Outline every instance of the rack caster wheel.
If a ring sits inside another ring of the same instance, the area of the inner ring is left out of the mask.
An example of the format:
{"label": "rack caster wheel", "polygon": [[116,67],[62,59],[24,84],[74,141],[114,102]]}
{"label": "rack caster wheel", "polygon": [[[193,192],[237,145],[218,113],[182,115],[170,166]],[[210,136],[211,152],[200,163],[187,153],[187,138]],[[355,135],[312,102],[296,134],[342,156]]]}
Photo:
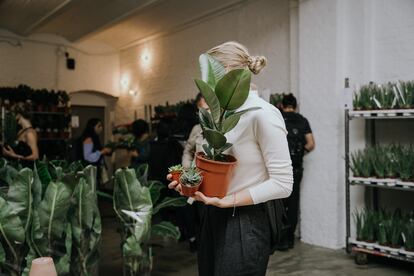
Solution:
{"label": "rack caster wheel", "polygon": [[366,253],[362,253],[358,252],[357,254],[356,252],[355,259],[355,263],[358,265],[364,265],[368,264],[368,255]]}

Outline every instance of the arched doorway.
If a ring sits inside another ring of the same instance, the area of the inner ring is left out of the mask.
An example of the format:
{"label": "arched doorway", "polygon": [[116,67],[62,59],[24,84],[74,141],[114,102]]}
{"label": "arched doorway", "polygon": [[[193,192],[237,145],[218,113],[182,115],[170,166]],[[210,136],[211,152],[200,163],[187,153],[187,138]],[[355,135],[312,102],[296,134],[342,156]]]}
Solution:
{"label": "arched doorway", "polygon": [[[115,117],[115,106],[118,98],[103,92],[86,90],[69,93],[71,101],[72,125],[72,137],[76,138],[80,136],[87,123],[90,118],[97,118],[101,120],[104,126],[104,131],[101,137],[102,144],[105,144],[112,136],[112,129],[115,123],[114,121]],[[112,173],[113,167],[112,162],[107,162],[109,173]]]}

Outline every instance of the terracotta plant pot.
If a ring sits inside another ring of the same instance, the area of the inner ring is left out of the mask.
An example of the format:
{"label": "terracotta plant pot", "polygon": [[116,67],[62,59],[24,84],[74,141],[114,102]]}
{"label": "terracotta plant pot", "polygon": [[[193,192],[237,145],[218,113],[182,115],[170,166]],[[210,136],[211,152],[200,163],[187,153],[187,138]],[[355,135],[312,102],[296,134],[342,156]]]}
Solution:
{"label": "terracotta plant pot", "polygon": [[227,155],[228,162],[225,162],[210,160],[206,158],[204,153],[200,152],[196,154],[196,165],[198,169],[202,172],[203,180],[200,190],[203,194],[209,197],[216,197],[223,198],[227,193],[228,187],[231,181],[233,174],[234,169],[237,164],[237,159],[232,156]]}
{"label": "terracotta plant pot", "polygon": [[173,181],[177,181],[179,184],[180,180],[179,182],[180,179],[181,173],[180,171],[173,171],[175,172],[171,172],[172,178]]}
{"label": "terracotta plant pot", "polygon": [[33,259],[30,271],[29,276],[57,276],[57,273],[54,264],[53,259],[49,257],[40,257],[42,258]]}
{"label": "terracotta plant pot", "polygon": [[181,183],[181,190],[183,195],[189,197],[195,196],[194,195],[194,193],[198,191],[200,187],[202,182],[201,182],[196,186],[189,186]]}

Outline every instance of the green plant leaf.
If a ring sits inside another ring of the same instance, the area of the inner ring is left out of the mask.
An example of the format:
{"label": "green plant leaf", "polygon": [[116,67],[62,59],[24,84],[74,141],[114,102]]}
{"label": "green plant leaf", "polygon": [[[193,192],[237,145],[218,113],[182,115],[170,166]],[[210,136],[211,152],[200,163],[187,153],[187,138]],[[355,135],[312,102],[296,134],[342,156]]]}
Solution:
{"label": "green plant leaf", "polygon": [[250,83],[251,75],[250,71],[243,69],[235,69],[226,74],[217,84],[215,88],[215,93],[219,100],[221,108],[225,110],[234,110],[239,108],[243,105],[247,98],[249,93],[250,87]]}
{"label": "green plant leaf", "polygon": [[161,190],[165,188],[165,186],[162,182],[158,181],[150,181],[149,189],[151,196],[151,202],[152,200],[153,204],[156,204],[159,199],[161,191]]}
{"label": "green plant leaf", "polygon": [[6,259],[6,254],[3,247],[1,243],[0,244],[0,262],[1,264],[5,263]]}
{"label": "green plant leaf", "polygon": [[[23,243],[25,239],[25,235],[24,226],[18,215],[14,211],[11,205],[7,201],[0,197],[0,233],[3,240],[7,246],[9,251],[14,261],[18,260],[19,255],[18,254],[18,250],[19,244]],[[13,264],[18,266],[21,264]]]}
{"label": "green plant leaf", "polygon": [[53,243],[57,240],[61,240],[65,229],[67,213],[69,208],[72,195],[72,191],[65,183],[61,182],[51,182],[45,191],[45,195],[40,205],[39,212],[40,229],[44,234],[48,245],[47,252],[52,252],[54,247],[53,248]]}
{"label": "green plant leaf", "polygon": [[17,214],[20,218],[22,223],[23,223],[25,232],[28,231],[31,223],[33,208],[32,204],[33,200],[32,188],[34,181],[33,172],[30,168],[25,168],[19,172],[16,178],[10,184],[8,192],[8,202],[9,204]]}
{"label": "green plant leaf", "polygon": [[225,75],[225,69],[223,65],[219,62],[207,54],[202,54],[199,58],[200,67],[202,80],[210,85],[211,88],[214,88],[219,80]]}
{"label": "green plant leaf", "polygon": [[175,198],[169,197],[165,197],[160,203],[155,206],[154,205],[153,213],[154,215],[160,211],[158,210],[160,210],[166,207],[178,207],[185,206],[187,203],[186,198],[182,197],[173,197]]}
{"label": "green plant leaf", "polygon": [[221,110],[220,103],[215,93],[211,87],[208,84],[201,80],[196,79],[195,82],[198,88],[202,94],[206,102],[210,109],[211,114],[214,121],[216,123],[220,120]]}
{"label": "green plant leaf", "polygon": [[203,128],[206,129],[214,129],[215,127],[215,125],[212,118],[210,113],[205,109],[204,108],[200,108],[199,111],[200,122]]}
{"label": "green plant leaf", "polygon": [[210,129],[205,129],[204,131],[204,135],[209,145],[215,149],[219,149],[223,147],[226,143],[227,142],[227,138],[221,133],[218,131]]}
{"label": "green plant leaf", "polygon": [[212,159],[213,157],[213,152],[209,145],[207,144],[203,144],[202,146],[204,150],[204,151],[208,157]]}
{"label": "green plant leaf", "polygon": [[177,240],[180,238],[180,232],[175,225],[174,226],[171,222],[163,221],[163,222],[153,225],[151,229],[151,236],[157,236],[162,237],[166,239],[170,239]]}

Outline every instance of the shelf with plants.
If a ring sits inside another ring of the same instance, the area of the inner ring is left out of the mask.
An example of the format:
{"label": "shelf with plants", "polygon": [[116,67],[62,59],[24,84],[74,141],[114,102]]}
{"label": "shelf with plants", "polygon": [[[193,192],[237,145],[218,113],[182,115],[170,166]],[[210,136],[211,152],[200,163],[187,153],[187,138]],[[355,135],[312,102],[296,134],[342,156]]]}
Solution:
{"label": "shelf with plants", "polygon": [[[354,92],[352,108],[345,110],[345,155],[346,211],[346,248],[348,253],[355,252],[355,261],[359,264],[364,264],[368,262],[368,255],[374,255],[388,257],[404,261],[414,261],[413,245],[414,221],[412,214],[410,218],[397,219],[379,209],[378,188],[391,190],[414,191],[414,145],[405,145],[395,144],[387,145],[378,143],[375,130],[377,119],[414,119],[414,81],[400,81],[393,83],[388,83],[380,85],[372,83],[362,86],[359,90]],[[350,190],[351,186],[361,186],[370,189],[372,209],[353,213],[357,231],[357,237],[351,237],[351,195]],[[364,119],[370,130],[368,134],[369,142],[367,147],[350,153],[350,123],[352,119]],[[346,88],[349,88],[348,83],[346,79]]]}
{"label": "shelf with plants", "polygon": [[414,145],[377,145],[375,146],[366,148],[362,150],[358,150],[350,154],[350,168],[353,175],[348,178],[351,185],[366,185],[372,187],[406,190],[414,191]]}
{"label": "shelf with plants", "polygon": [[356,227],[356,238],[349,238],[348,240],[351,245],[354,252],[373,254],[380,256],[385,256],[405,261],[414,262],[414,212],[404,214],[398,209],[392,213],[383,209],[379,210],[368,209],[354,210],[353,216]]}
{"label": "shelf with plants", "polygon": [[[20,85],[16,87],[0,87],[0,106],[4,107],[7,114],[11,114],[16,106],[22,106],[30,113],[32,125],[36,129],[39,143],[40,155],[48,157],[49,159],[60,158],[65,158],[67,146],[66,142],[71,136],[71,130],[70,123],[71,119],[70,108],[70,99],[68,93],[64,91],[58,91],[42,89],[34,89],[25,85]],[[57,140],[60,143],[54,143],[54,147],[59,146],[59,150],[44,144]],[[14,130],[14,137],[17,133],[17,130]],[[12,132],[8,131],[9,135]]]}

